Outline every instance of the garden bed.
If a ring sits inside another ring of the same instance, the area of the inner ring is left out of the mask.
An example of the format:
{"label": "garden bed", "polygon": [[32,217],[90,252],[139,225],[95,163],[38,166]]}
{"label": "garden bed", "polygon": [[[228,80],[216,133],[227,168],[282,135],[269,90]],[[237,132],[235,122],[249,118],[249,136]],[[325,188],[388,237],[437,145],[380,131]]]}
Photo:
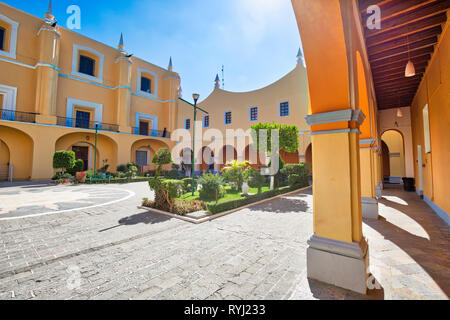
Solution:
{"label": "garden bed", "polygon": [[[231,194],[231,196],[221,199],[217,205],[215,201],[207,202],[208,211],[200,211],[183,215],[179,215],[156,209],[143,206],[138,207],[144,209],[150,212],[158,213],[169,217],[178,219],[195,224],[199,224],[213,220],[241,210],[250,207],[260,204],[288,195],[297,193],[311,188],[310,186],[301,188],[284,187],[274,190],[263,191],[262,193],[248,196],[242,196],[239,194]],[[186,199],[197,200],[198,195],[193,197],[190,195],[186,195],[182,198]]]}

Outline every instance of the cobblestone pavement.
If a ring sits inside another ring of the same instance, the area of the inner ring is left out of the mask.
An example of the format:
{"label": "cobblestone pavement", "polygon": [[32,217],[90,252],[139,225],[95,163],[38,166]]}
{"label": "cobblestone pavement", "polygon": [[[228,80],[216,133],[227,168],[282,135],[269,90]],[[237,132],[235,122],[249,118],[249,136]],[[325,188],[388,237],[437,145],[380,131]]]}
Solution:
{"label": "cobblestone pavement", "polygon": [[[387,197],[380,202],[381,220],[366,223],[364,228],[371,250],[371,271],[384,289],[371,291],[368,297],[306,279],[306,242],[313,232],[312,199],[310,191],[288,196],[246,209],[204,224],[196,225],[137,209],[142,197],[152,197],[145,182],[119,186],[134,193],[135,197],[110,205],[43,216],[0,222],[0,299],[245,299],[443,299],[447,299],[450,286],[449,228],[415,195],[393,190],[386,190]],[[116,186],[100,186],[104,188],[119,188]],[[0,192],[7,192],[9,188],[2,188]]]}

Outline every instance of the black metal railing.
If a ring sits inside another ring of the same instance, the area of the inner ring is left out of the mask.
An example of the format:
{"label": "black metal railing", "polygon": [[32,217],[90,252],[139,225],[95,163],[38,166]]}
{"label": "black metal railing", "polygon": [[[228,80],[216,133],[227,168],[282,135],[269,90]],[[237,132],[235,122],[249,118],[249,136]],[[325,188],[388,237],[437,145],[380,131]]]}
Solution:
{"label": "black metal railing", "polygon": [[142,130],[142,128],[137,127],[133,127],[132,130],[132,134],[144,136],[162,138],[166,138],[170,139],[171,135],[171,133],[166,130],[154,130],[150,129],[146,130]]}
{"label": "black metal railing", "polygon": [[36,121],[36,117],[37,113],[32,113],[16,111],[14,110],[0,109],[0,120],[15,121],[20,122],[35,123]]}
{"label": "black metal railing", "polygon": [[103,123],[99,123],[92,121],[86,121],[83,119],[70,118],[62,117],[57,117],[57,125],[62,126],[77,128],[93,130],[95,130],[97,125],[98,130],[115,132],[119,132],[119,127],[120,126],[111,124]]}

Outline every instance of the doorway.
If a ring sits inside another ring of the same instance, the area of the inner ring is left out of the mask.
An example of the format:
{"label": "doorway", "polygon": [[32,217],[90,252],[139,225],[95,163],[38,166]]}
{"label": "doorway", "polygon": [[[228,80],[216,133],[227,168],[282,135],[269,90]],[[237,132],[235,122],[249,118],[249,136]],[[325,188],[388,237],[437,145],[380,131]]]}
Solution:
{"label": "doorway", "polygon": [[79,159],[83,160],[84,164],[84,166],[83,170],[86,171],[88,170],[89,162],[89,147],[75,146],[73,146],[72,149],[73,152],[75,152],[75,157],[77,160]]}

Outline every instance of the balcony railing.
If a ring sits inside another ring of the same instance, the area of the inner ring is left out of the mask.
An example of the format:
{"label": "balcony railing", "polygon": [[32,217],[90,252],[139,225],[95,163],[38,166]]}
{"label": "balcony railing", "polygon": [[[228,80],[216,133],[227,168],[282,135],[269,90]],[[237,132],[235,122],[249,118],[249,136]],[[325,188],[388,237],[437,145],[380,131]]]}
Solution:
{"label": "balcony railing", "polygon": [[[57,117],[57,125],[62,126],[78,128],[85,129],[95,130],[96,129],[96,125],[97,123],[92,121],[86,121],[82,119],[78,119],[62,117]],[[115,132],[119,132],[119,127],[120,126],[111,124],[103,123],[98,123],[98,129],[98,130]]]}
{"label": "balcony railing", "polygon": [[31,113],[16,111],[14,110],[0,109],[0,120],[14,121],[31,123],[35,123],[36,121],[36,113]]}
{"label": "balcony railing", "polygon": [[138,135],[152,137],[162,138],[166,138],[170,139],[171,135],[171,133],[166,130],[163,131],[159,130],[150,130],[152,129],[144,130],[140,130],[140,128],[139,127],[135,127],[132,129],[132,133]]}

